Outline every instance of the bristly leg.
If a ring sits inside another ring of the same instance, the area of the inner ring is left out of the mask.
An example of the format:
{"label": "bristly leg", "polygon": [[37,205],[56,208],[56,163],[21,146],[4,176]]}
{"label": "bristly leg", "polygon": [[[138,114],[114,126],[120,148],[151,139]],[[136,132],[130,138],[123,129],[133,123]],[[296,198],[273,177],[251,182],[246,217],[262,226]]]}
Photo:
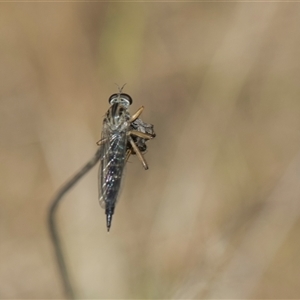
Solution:
{"label": "bristly leg", "polygon": [[140,116],[143,111],[144,107],[143,106],[139,108],[136,112],[136,113],[133,114],[130,119],[129,122],[132,123]]}
{"label": "bristly leg", "polygon": [[[140,119],[135,117],[134,121],[131,122],[130,126],[130,130],[127,134],[130,135],[131,139],[130,140],[128,136],[127,150],[126,157],[126,161],[129,159],[130,155],[135,155],[136,153],[142,163],[143,167],[147,170],[148,166],[142,154],[146,152],[147,148],[146,142],[150,139],[153,139],[156,135],[154,131],[153,126],[152,124],[145,123]],[[138,116],[141,114],[142,110],[142,106],[133,116]]]}
{"label": "bristly leg", "polygon": [[131,136],[129,134],[128,139],[135,154],[137,155],[141,162],[145,170],[149,169],[148,168],[148,165],[145,159],[137,146],[134,142]]}

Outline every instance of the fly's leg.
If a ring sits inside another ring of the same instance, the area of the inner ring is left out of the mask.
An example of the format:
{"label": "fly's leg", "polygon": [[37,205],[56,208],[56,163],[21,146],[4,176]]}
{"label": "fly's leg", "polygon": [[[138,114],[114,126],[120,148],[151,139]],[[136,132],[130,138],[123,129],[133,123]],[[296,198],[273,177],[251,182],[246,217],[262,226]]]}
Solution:
{"label": "fly's leg", "polygon": [[[131,130],[127,133],[129,144],[130,142],[131,148],[132,149],[129,148],[126,153],[126,161],[128,160],[131,154],[136,154],[140,160],[145,170],[149,169],[148,168],[148,165],[139,148],[131,136],[135,136],[144,140],[149,140],[155,137],[155,134],[151,134],[142,132],[137,130]],[[142,106],[132,115],[128,123],[132,123],[137,120],[143,111],[144,107]]]}
{"label": "fly's leg", "polygon": [[102,138],[104,139],[100,139],[96,144],[100,146],[101,145],[108,140],[106,139],[108,138]]}
{"label": "fly's leg", "polygon": [[143,106],[137,110],[135,114],[132,115],[129,121],[131,123],[135,121],[141,114],[144,108]]}
{"label": "fly's leg", "polygon": [[132,149],[129,149],[126,151],[125,162],[127,162],[129,158],[132,153]]}
{"label": "fly's leg", "polygon": [[[128,138],[128,139],[136,155],[137,155],[141,162],[145,170],[149,169],[148,168],[148,165],[145,159],[135,143],[130,135],[132,133],[130,132],[129,131]],[[129,150],[131,154],[132,150],[131,150]]]}
{"label": "fly's leg", "polygon": [[128,132],[128,139],[131,145],[132,149],[128,149],[127,153],[126,154],[126,159],[128,159],[130,155],[134,152],[137,155],[141,162],[145,170],[149,169],[148,168],[148,165],[146,161],[141,152],[133,140],[131,136],[131,135],[139,137],[147,140],[151,139],[155,137],[155,135],[153,135],[145,133],[135,130],[132,130]]}
{"label": "fly's leg", "polygon": [[146,133],[144,133],[140,131],[134,130],[132,130],[128,132],[130,133],[128,134],[132,135],[148,140],[154,138],[155,136],[155,134],[153,135]]}

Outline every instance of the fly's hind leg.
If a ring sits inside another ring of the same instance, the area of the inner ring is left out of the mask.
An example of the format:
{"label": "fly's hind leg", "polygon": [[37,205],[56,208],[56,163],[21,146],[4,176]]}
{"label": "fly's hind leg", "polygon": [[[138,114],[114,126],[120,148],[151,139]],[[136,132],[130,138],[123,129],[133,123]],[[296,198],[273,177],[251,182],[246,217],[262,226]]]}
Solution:
{"label": "fly's hind leg", "polygon": [[[138,157],[140,160],[145,170],[147,170],[148,169],[148,165],[145,159],[137,146],[130,135],[132,133],[130,132],[129,131],[128,137],[128,141],[129,141],[134,152]],[[132,150],[128,150],[130,151],[130,152],[129,156],[132,152]]]}

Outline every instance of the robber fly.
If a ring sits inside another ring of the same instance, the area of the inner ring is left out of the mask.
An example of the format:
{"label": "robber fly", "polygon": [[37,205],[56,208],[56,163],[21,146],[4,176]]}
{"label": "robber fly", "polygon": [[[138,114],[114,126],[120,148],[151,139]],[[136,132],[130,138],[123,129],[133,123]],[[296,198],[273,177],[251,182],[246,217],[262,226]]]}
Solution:
{"label": "robber fly", "polygon": [[109,232],[121,184],[124,167],[130,155],[137,155],[141,162],[145,170],[149,169],[147,163],[142,153],[146,151],[146,141],[155,137],[153,125],[145,123],[139,118],[144,108],[142,106],[132,117],[129,112],[129,107],[132,103],[132,99],[128,94],[122,93],[123,86],[119,92],[110,96],[109,101],[110,107],[104,119],[101,140],[96,143],[101,147],[99,175],[99,199],[101,207],[105,209],[107,228]]}

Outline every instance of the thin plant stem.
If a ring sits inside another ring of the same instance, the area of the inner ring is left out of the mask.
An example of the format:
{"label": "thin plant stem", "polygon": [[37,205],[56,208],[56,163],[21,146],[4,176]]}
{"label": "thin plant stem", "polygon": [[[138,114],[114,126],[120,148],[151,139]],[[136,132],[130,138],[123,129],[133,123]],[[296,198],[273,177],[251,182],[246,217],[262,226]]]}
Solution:
{"label": "thin plant stem", "polygon": [[48,212],[48,223],[51,239],[55,252],[56,259],[58,267],[65,293],[68,299],[75,299],[74,290],[71,283],[69,275],[64,256],[63,249],[61,245],[56,219],[55,215],[59,204],[67,192],[89,171],[96,165],[100,158],[100,151],[101,147],[99,147],[93,158],[88,161],[65,185],[63,185],[51,202]]}

